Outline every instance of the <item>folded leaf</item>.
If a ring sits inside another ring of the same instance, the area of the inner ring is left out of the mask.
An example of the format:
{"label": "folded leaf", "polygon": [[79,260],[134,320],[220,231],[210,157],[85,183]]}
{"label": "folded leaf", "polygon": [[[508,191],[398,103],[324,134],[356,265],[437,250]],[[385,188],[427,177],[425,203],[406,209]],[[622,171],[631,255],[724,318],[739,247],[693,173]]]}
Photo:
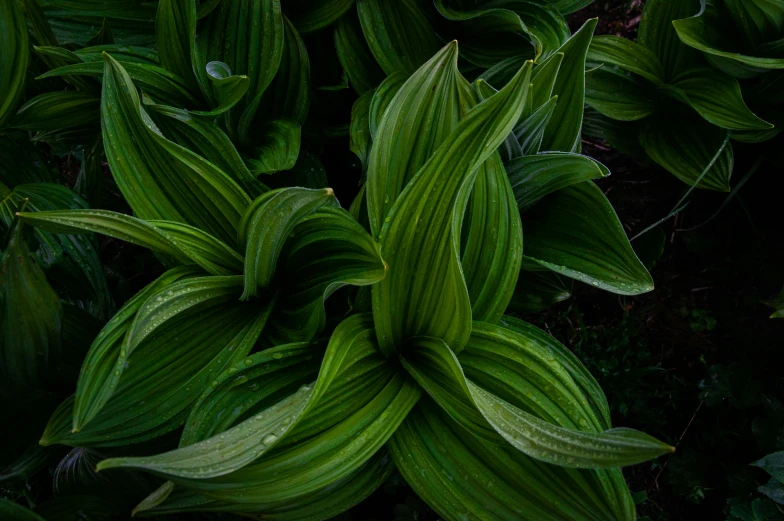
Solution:
{"label": "folded leaf", "polygon": [[686,69],[694,64],[698,57],[696,52],[685,45],[679,40],[673,21],[696,14],[700,7],[700,0],[651,0],[645,3],[638,33],[638,43],[656,56],[664,69],[664,82],[669,81],[676,73]]}
{"label": "folded leaf", "polygon": [[295,0],[286,4],[287,11],[297,29],[301,32],[305,33],[315,31],[326,27],[341,18],[344,13],[354,6],[354,0],[318,0],[314,1],[310,0]]}
{"label": "folded leaf", "polygon": [[363,33],[373,55],[385,74],[390,75],[396,72],[402,73],[407,76],[411,74],[432,57],[442,45],[437,35],[424,15],[420,10],[415,0],[357,0],[357,10]]}
{"label": "folded leaf", "polygon": [[100,117],[100,99],[89,93],[74,91],[62,91],[41,94],[31,99],[22,106],[13,118],[9,126],[17,129],[39,131],[49,131],[82,126],[95,126],[96,132]]}
{"label": "folded leaf", "polygon": [[[394,204],[377,238],[382,245],[382,253],[390,267],[386,278],[373,287],[373,312],[381,349],[387,356],[397,352],[408,338],[422,335],[442,338],[459,351],[470,333],[471,304],[459,262],[462,217],[480,165],[493,154],[520,116],[530,80],[531,62],[525,65],[507,86],[492,97],[470,110],[449,136],[417,173]],[[402,89],[392,103],[382,123],[386,124],[395,105],[406,98]],[[384,193],[373,185],[374,178],[369,173],[369,193]],[[422,71],[428,71],[439,62],[435,59],[422,67]],[[414,75],[406,84],[416,88],[418,80]],[[431,198],[436,198],[440,204],[434,205]]]}
{"label": "folded leaf", "polygon": [[364,37],[356,11],[351,9],[335,23],[334,38],[338,58],[349,79],[350,84],[358,94],[362,94],[375,87],[383,81],[385,76],[372,54]]}
{"label": "folded leaf", "polygon": [[655,54],[647,48],[630,40],[621,37],[610,35],[600,35],[593,38],[588,51],[587,58],[588,63],[603,64],[612,68],[619,68],[638,75],[654,83],[659,84],[665,80],[664,67]]}
{"label": "folded leaf", "polygon": [[565,187],[545,197],[523,216],[526,238],[524,253],[526,257],[556,272],[617,294],[634,295],[653,290],[653,280],[632,249],[625,232],[612,207],[600,189],[590,181]]}
{"label": "folded leaf", "polygon": [[[86,363],[82,376],[88,381],[102,382],[99,390],[88,384],[83,392],[110,396],[93,417],[74,432],[64,431],[61,417],[69,407],[68,401],[54,415],[42,439],[43,444],[59,443],[83,446],[114,446],[138,443],[174,430],[184,422],[193,403],[217,374],[244,358],[256,342],[268,318],[274,298],[251,304],[237,301],[242,288],[242,276],[225,277],[197,277],[176,281],[147,295],[134,315],[129,308],[131,323],[121,341],[112,341],[109,337],[96,351],[105,362],[99,366]],[[106,335],[122,334],[122,327],[116,334],[108,331]]]}
{"label": "folded leaf", "polygon": [[537,109],[528,117],[519,123],[514,129],[514,136],[519,145],[523,155],[537,154],[541,146],[545,131],[549,124],[555,109],[558,97],[556,95],[547,102],[542,105]]}
{"label": "folded leaf", "polygon": [[681,92],[685,97],[684,101],[691,105],[703,118],[717,126],[733,130],[760,130],[769,129],[774,126],[761,119],[751,112],[744,102],[738,81],[712,68],[694,68],[677,75],[673,80],[673,86]]}
{"label": "folded leaf", "polygon": [[558,125],[550,125],[546,128],[541,148],[548,151],[575,152],[579,150],[582,121],[583,107],[585,100],[585,68],[586,56],[598,19],[590,19],[570,39],[559,48],[558,52],[564,55],[552,93],[553,96],[558,96],[558,103],[554,110],[553,119]]}
{"label": "folded leaf", "polygon": [[380,247],[365,230],[347,211],[337,208],[323,207],[299,222],[285,243],[279,261],[277,284],[283,290],[265,335],[268,343],[275,344],[311,340],[323,329],[326,319],[324,303],[328,297],[338,289],[346,285],[363,286],[374,284],[385,278],[387,267],[380,255]]}
{"label": "folded leaf", "polygon": [[186,223],[206,231],[230,245],[234,245],[236,230],[242,213],[250,202],[248,196],[233,180],[214,165],[196,154],[164,138],[143,108],[131,79],[122,66],[107,55],[106,59],[102,97],[102,126],[107,158],[117,185],[136,215],[143,219],[168,220]]}
{"label": "folded leaf", "polygon": [[514,519],[529,520],[558,520],[593,521],[597,519],[628,521],[635,519],[634,503],[619,470],[579,470],[550,465],[528,457],[511,447],[485,442],[471,435],[442,411],[428,398],[423,398],[388,443],[395,465],[417,494],[444,519],[455,521],[470,516],[495,521]]}
{"label": "folded leaf", "polygon": [[295,165],[300,149],[300,126],[292,120],[281,119],[269,122],[261,131],[258,146],[254,148],[254,156],[246,161],[251,174],[272,174],[281,170],[289,170]]}
{"label": "folded leaf", "polygon": [[540,154],[527,156],[516,159],[506,164],[507,170],[518,208],[523,213],[543,197],[553,192],[574,184],[608,176],[610,172],[604,165],[586,156],[568,153],[549,152]]}
{"label": "folded leaf", "polygon": [[602,67],[586,73],[586,84],[585,99],[586,103],[599,112],[613,119],[623,121],[636,121],[655,113],[657,109],[658,92],[647,80],[635,77],[634,74]]}
{"label": "folded leaf", "polygon": [[266,193],[259,197],[249,206],[239,226],[239,243],[245,246],[244,292],[241,298],[246,300],[257,295],[260,288],[268,288],[272,282],[279,256],[285,241],[299,221],[319,208],[326,205],[339,206],[331,189],[315,190],[300,188],[283,188]]}

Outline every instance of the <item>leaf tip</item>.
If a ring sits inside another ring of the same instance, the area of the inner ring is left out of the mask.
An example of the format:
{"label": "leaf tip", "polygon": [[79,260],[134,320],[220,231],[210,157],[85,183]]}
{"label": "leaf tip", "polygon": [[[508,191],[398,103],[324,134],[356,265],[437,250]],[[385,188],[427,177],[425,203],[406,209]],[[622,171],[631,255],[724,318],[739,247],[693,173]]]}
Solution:
{"label": "leaf tip", "polygon": [[334,197],[334,191],[332,188],[328,187],[324,189],[327,197]]}

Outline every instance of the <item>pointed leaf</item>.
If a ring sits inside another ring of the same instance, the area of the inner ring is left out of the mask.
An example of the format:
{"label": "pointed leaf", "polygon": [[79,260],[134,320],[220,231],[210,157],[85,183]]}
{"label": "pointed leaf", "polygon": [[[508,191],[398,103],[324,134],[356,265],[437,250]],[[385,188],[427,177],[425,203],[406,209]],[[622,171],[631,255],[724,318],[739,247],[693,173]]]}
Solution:
{"label": "pointed leaf", "polygon": [[664,67],[655,54],[645,47],[630,40],[612,35],[601,35],[593,37],[587,56],[587,61],[592,64],[604,64],[613,68],[619,68],[636,74],[656,84],[663,82],[665,78]]}
{"label": "pointed leaf", "polygon": [[609,176],[611,172],[602,164],[586,156],[568,153],[550,152],[519,158],[507,163],[506,167],[517,204],[521,212],[527,210],[544,196],[573,184]]}
{"label": "pointed leaf", "polygon": [[142,106],[134,86],[122,65],[107,55],[106,59],[102,100],[102,128],[108,162],[118,186],[136,215],[143,219],[168,220],[191,224],[230,244],[234,244],[236,229],[242,213],[250,202],[246,193],[229,177],[215,166],[194,153],[168,140],[161,135]]}
{"label": "pointed leaf", "polygon": [[634,295],[653,290],[653,280],[632,249],[614,210],[600,189],[591,181],[568,186],[550,194],[523,215],[526,237],[524,253],[526,257],[556,272],[617,294]]}
{"label": "pointed leaf", "polygon": [[557,50],[564,55],[553,90],[552,95],[558,96],[558,103],[554,111],[553,120],[557,125],[549,125],[545,131],[541,149],[551,151],[576,152],[580,144],[580,132],[582,124],[582,110],[585,100],[585,68],[586,56],[597,21],[596,19],[590,19],[571,38]]}
{"label": "pointed leaf", "polygon": [[662,79],[666,82],[678,72],[691,66],[698,57],[696,52],[685,45],[679,39],[673,21],[693,15],[700,9],[700,0],[651,0],[645,3],[638,33],[638,43],[653,53],[658,59],[664,68],[664,75]]}
{"label": "pointed leaf", "polygon": [[[504,89],[471,110],[413,178],[392,207],[378,236],[386,260],[390,267],[387,277],[373,287],[373,307],[380,347],[385,354],[391,354],[400,349],[407,338],[423,335],[441,338],[460,349],[470,333],[468,322],[471,304],[459,262],[460,232],[464,210],[480,165],[493,154],[520,116],[529,83],[531,66],[530,61]],[[392,104],[405,99],[402,89]],[[413,77],[406,83],[416,88],[418,80]],[[382,124],[386,123],[392,110],[390,106]],[[440,200],[438,205],[431,204],[432,198]],[[371,172],[368,183],[375,182]],[[384,193],[375,187],[374,192]],[[429,70],[427,63],[422,70]]]}

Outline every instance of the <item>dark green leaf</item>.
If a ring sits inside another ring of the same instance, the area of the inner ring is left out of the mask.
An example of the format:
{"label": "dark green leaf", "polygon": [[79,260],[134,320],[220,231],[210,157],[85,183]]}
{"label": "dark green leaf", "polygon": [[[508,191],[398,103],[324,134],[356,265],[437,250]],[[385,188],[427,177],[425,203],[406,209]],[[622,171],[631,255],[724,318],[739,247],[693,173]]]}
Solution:
{"label": "dark green leaf", "polygon": [[524,253],[526,257],[556,272],[618,294],[635,295],[653,290],[653,280],[632,249],[622,225],[609,202],[600,189],[593,182],[589,181],[568,186],[548,195],[523,215],[523,219],[526,239]]}

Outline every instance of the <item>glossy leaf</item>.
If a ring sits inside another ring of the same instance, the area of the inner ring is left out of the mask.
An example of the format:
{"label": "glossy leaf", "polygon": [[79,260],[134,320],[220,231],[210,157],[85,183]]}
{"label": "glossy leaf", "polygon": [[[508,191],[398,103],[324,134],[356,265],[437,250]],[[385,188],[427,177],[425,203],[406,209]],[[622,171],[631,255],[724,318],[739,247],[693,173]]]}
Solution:
{"label": "glossy leaf", "polygon": [[[392,208],[378,236],[384,257],[390,267],[387,277],[373,288],[373,308],[380,347],[385,354],[391,354],[400,349],[407,338],[424,335],[443,339],[459,351],[469,334],[470,301],[459,263],[460,231],[463,212],[477,174],[476,168],[492,155],[497,147],[509,133],[520,115],[530,78],[529,62],[504,89],[471,110],[410,182]],[[452,67],[456,67],[451,44],[441,55],[452,56]],[[432,206],[424,195],[439,198],[440,204]],[[393,105],[404,99],[402,90],[393,101]],[[437,62],[438,56],[421,70],[426,71]],[[417,88],[416,79],[412,77],[406,84]],[[393,110],[391,105],[382,123],[386,122]],[[376,182],[370,173],[368,183]]]}
{"label": "glossy leaf", "polygon": [[655,113],[658,108],[658,92],[646,80],[635,77],[631,74],[610,69],[599,68],[586,74],[586,103],[599,112],[615,120],[626,121],[634,121],[642,119]]}
{"label": "glossy leaf", "polygon": [[609,202],[599,188],[593,182],[588,181],[563,188],[548,195],[523,215],[526,238],[524,253],[526,257],[556,272],[617,294],[634,295],[653,290],[653,280],[630,246],[624,230]]}
{"label": "glossy leaf", "polygon": [[[164,138],[152,122],[141,103],[131,79],[119,63],[107,55],[102,96],[102,128],[108,162],[118,186],[136,215],[142,219],[169,220],[190,224],[210,233],[228,244],[234,244],[236,230],[242,213],[250,202],[246,193],[229,177],[215,166],[196,154]],[[156,153],[146,153],[152,149]],[[190,197],[182,197],[183,192]]]}
{"label": "glossy leaf", "polygon": [[397,431],[388,444],[395,464],[414,491],[445,519],[455,521],[470,516],[491,520],[516,519],[532,521],[566,519],[582,521],[601,519],[624,521],[634,519],[636,513],[630,496],[619,470],[578,470],[550,465],[533,459],[508,446],[485,442],[471,435],[445,414],[430,399],[424,398]]}
{"label": "glossy leaf", "polygon": [[46,131],[89,125],[95,125],[96,133],[100,115],[99,110],[100,100],[91,94],[74,91],[61,91],[41,94],[25,103],[16,114],[9,126],[23,130]]}
{"label": "glossy leaf", "polygon": [[[80,386],[84,393],[98,393],[105,401],[96,414],[73,432],[64,429],[62,416],[74,405],[67,400],[54,415],[42,439],[44,444],[61,443],[82,446],[109,446],[136,443],[170,432],[184,423],[191,405],[218,373],[243,359],[255,343],[269,316],[271,301],[248,304],[237,301],[242,287],[242,276],[225,277],[195,277],[177,281],[156,290],[137,301],[138,310],[119,324],[119,331],[107,330],[107,340],[97,345],[94,357],[105,362],[99,365],[86,365],[82,374],[86,381],[102,382],[99,387],[89,384]],[[121,334],[127,326],[123,339],[112,341],[114,334]],[[154,374],[166,374],[166,379],[155,378]]]}
{"label": "glossy leaf", "polygon": [[558,303],[571,298],[571,288],[562,277],[551,271],[532,271],[522,270],[518,279],[513,296],[509,304],[508,310],[517,313],[534,313],[543,311]]}
{"label": "glossy leaf", "polygon": [[316,190],[297,188],[284,188],[269,192],[256,199],[248,208],[239,226],[239,242],[245,246],[244,292],[241,299],[246,300],[257,295],[260,289],[269,287],[273,279],[278,258],[286,239],[300,220],[325,205],[338,206],[332,189]]}

